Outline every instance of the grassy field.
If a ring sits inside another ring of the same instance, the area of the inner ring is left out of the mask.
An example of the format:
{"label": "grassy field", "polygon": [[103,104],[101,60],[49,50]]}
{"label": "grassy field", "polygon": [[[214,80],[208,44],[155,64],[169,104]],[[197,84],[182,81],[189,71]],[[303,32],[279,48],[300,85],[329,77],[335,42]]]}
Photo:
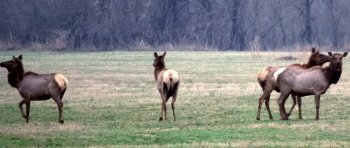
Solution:
{"label": "grassy field", "polygon": [[[279,120],[277,101],[278,93],[273,93],[270,106],[275,120],[269,120],[267,112],[263,106],[261,121],[256,121],[258,98],[262,92],[256,80],[256,73],[264,67],[271,65],[287,65],[293,63],[301,63],[307,60],[309,52],[260,53],[260,57],[248,52],[168,52],[166,58],[166,66],[177,70],[180,75],[181,83],[176,104],[177,117],[178,121],[174,122],[170,120],[163,122],[158,122],[160,111],[160,97],[156,89],[153,74],[153,52],[70,52],[66,53],[56,52],[37,52],[9,51],[0,53],[0,61],[8,60],[14,55],[23,54],[23,58],[25,69],[41,73],[59,72],[65,75],[70,83],[64,99],[64,107],[65,125],[58,124],[58,109],[53,100],[35,102],[31,103],[30,123],[26,124],[19,111],[18,104],[21,98],[16,89],[10,87],[7,83],[7,71],[0,68],[0,147],[112,147],[116,146],[135,147],[255,147],[263,146],[280,147],[350,147],[350,95],[349,91],[350,81],[350,57],[344,58],[343,72],[340,82],[330,88],[326,94],[322,96],[319,121],[314,121],[315,113],[314,101],[312,97],[304,97],[302,105],[304,120],[297,119],[297,107],[288,122]],[[289,55],[299,58],[295,61],[275,61],[276,58]],[[168,117],[172,120],[171,107],[168,103]],[[291,104],[291,98],[287,103],[288,109]]]}

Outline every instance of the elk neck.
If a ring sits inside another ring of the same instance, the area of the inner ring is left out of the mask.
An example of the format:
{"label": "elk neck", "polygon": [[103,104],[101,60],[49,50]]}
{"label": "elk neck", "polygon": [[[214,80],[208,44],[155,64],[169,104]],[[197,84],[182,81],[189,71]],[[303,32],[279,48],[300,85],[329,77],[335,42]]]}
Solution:
{"label": "elk neck", "polygon": [[307,69],[312,68],[310,67],[318,66],[318,64],[310,58],[308,61],[308,63],[300,65],[303,67]]}
{"label": "elk neck", "polygon": [[9,71],[8,76],[8,82],[12,87],[17,88],[18,88],[19,85],[23,79],[24,75],[24,69],[22,63],[17,67],[17,68],[11,71]]}
{"label": "elk neck", "polygon": [[154,74],[155,80],[157,81],[159,73],[163,70],[166,69],[165,66],[165,64],[159,64],[155,67]]}
{"label": "elk neck", "polygon": [[338,71],[333,64],[330,64],[329,66],[323,69],[323,73],[324,73],[326,78],[330,84],[335,84],[339,81],[342,71],[343,70]]}

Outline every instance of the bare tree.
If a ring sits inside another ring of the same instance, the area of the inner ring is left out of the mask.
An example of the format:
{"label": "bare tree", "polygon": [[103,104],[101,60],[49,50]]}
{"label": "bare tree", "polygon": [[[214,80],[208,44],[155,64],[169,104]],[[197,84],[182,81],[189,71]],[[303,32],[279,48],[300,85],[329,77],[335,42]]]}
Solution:
{"label": "bare tree", "polygon": [[34,43],[48,45],[57,40],[61,40],[65,45],[58,48],[74,48],[78,50],[93,48],[104,50],[108,49],[131,48],[140,42],[156,47],[163,44],[182,45],[193,45],[225,50],[247,50],[251,43],[258,42],[263,50],[272,50],[287,47],[291,47],[297,44],[316,44],[322,46],[331,46],[339,48],[346,46],[350,40],[350,29],[348,25],[350,21],[349,13],[350,4],[349,0],[298,0],[294,1],[286,0],[170,0],[64,0],[57,1],[53,0],[39,0],[35,1],[17,0],[0,0],[0,44],[13,44],[19,47],[28,47]]}
{"label": "bare tree", "polygon": [[311,8],[314,0],[300,0],[299,5],[296,6],[299,11],[300,11],[300,15],[302,16],[303,24],[303,29],[301,33],[301,40],[306,43],[309,44],[313,43],[312,42],[312,33],[313,35],[312,23]]}
{"label": "bare tree", "polygon": [[229,44],[229,48],[232,49],[234,49],[235,45],[234,43],[239,46],[239,50],[244,50],[245,46],[245,34],[246,36],[243,26],[245,22],[244,21],[244,15],[243,11],[245,10],[244,5],[244,3],[247,1],[241,0],[226,0],[228,14],[231,22],[232,24],[232,26],[230,30],[230,39],[231,43]]}

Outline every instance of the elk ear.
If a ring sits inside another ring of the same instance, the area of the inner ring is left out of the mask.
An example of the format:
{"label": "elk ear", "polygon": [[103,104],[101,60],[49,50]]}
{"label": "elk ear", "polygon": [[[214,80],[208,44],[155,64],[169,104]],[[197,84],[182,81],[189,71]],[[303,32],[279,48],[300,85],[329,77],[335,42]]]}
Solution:
{"label": "elk ear", "polygon": [[22,55],[21,55],[17,58],[20,60],[22,60]]}
{"label": "elk ear", "polygon": [[154,57],[157,58],[158,56],[158,55],[155,51],[154,53]]}
{"label": "elk ear", "polygon": [[316,52],[316,48],[314,47],[313,46],[311,50],[313,54],[314,53]]}
{"label": "elk ear", "polygon": [[346,57],[348,53],[349,52],[345,52],[343,55],[343,57]]}
{"label": "elk ear", "polygon": [[165,51],[162,56],[165,57],[166,53]]}
{"label": "elk ear", "polygon": [[332,56],[332,52],[328,52],[328,55],[331,56]]}

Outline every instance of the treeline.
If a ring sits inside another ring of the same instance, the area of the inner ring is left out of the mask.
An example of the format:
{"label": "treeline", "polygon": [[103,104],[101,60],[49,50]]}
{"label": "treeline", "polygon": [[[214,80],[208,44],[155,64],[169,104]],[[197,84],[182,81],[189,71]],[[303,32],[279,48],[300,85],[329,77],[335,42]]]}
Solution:
{"label": "treeline", "polygon": [[46,48],[65,49],[69,48],[78,50],[91,49],[98,49],[102,50],[141,47],[156,47],[165,45],[178,46],[188,46],[224,50],[246,50],[254,47],[263,50],[272,50],[299,45],[306,45],[327,46],[333,48],[349,48],[350,34],[350,0],[344,0],[0,0],[0,43],[2,48],[17,48],[30,47],[35,45],[42,46]]}

